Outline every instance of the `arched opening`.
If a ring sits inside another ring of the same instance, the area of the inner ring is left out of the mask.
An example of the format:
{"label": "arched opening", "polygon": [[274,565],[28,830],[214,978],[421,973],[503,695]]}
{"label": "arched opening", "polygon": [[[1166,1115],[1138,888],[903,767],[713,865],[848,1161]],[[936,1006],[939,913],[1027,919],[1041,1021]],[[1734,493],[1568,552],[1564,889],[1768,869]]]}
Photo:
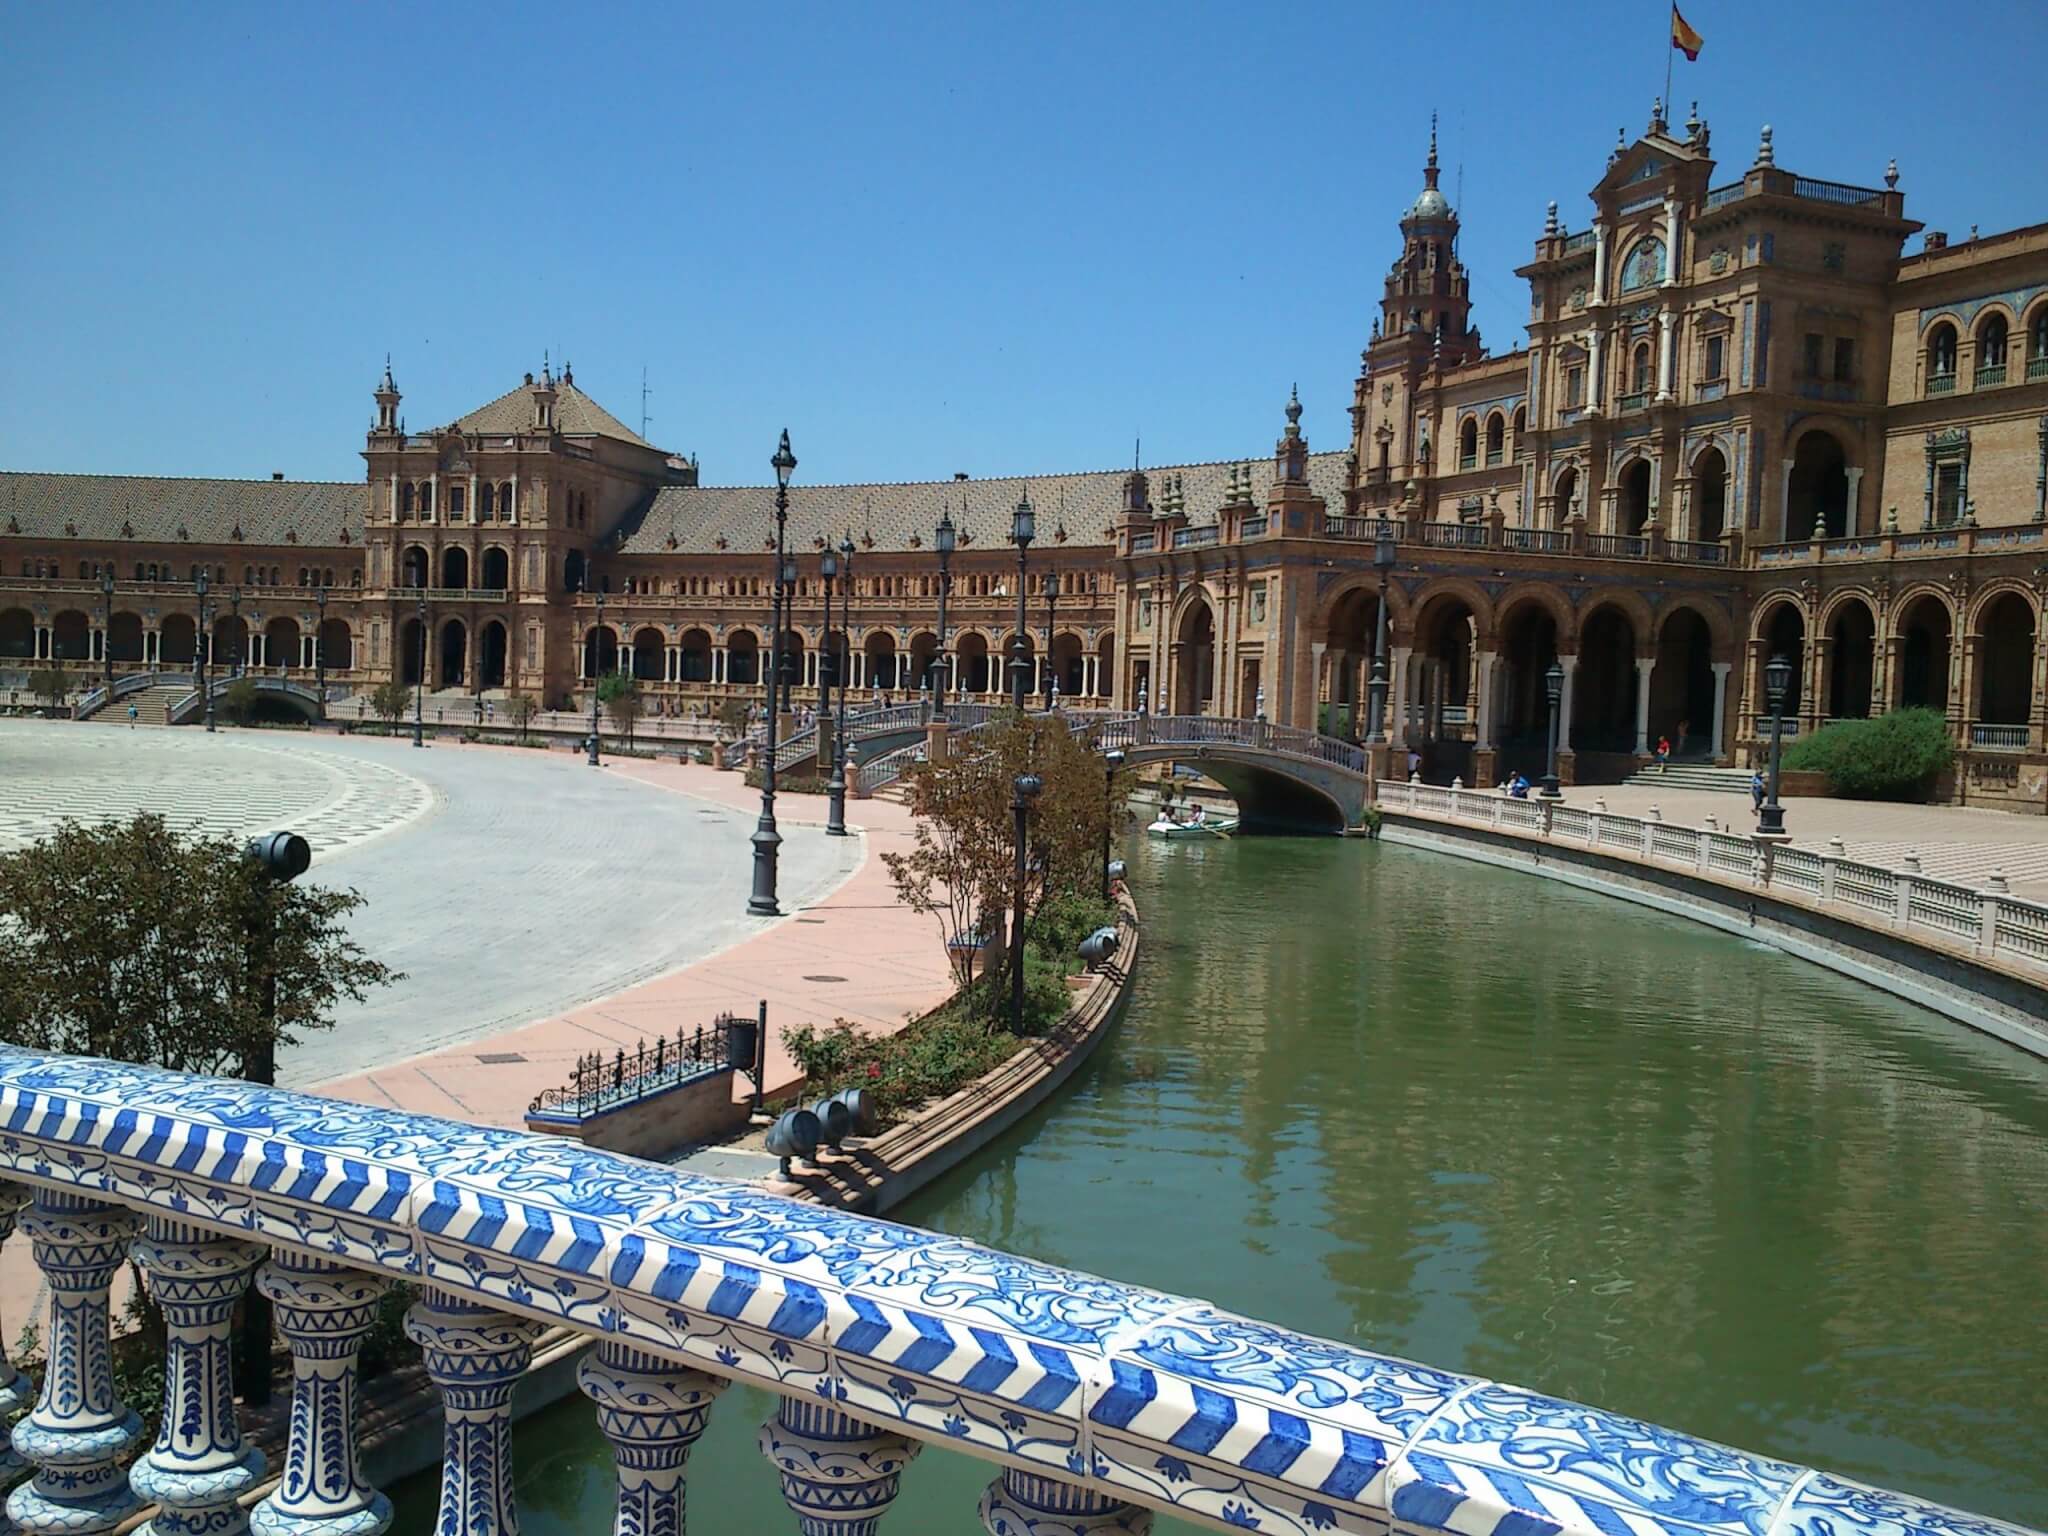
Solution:
{"label": "arched opening", "polygon": [[1635,634],[1627,615],[1612,605],[1601,605],[1581,623],[1577,672],[1573,682],[1573,710],[1571,745],[1575,752],[1630,754],[1635,746]]}
{"label": "arched opening", "polygon": [[1173,676],[1174,680],[1174,712],[1183,715],[1207,714],[1213,701],[1215,633],[1214,617],[1206,601],[1198,599],[1189,604],[1180,617],[1174,640]]}
{"label": "arched opening", "polygon": [[485,481],[479,487],[479,521],[489,521],[494,517],[496,500],[495,487],[491,482]]}
{"label": "arched opening", "polygon": [[424,659],[424,627],[416,616],[404,620],[399,628],[398,666],[400,679],[406,686],[417,687],[421,683]]}
{"label": "arched opening", "polygon": [[892,692],[899,686],[898,659],[894,637],[885,631],[875,631],[866,636],[863,646],[868,682],[872,690]]}
{"label": "arched opening", "polygon": [[443,623],[440,640],[439,686],[443,688],[460,687],[465,683],[468,639],[466,625],[460,619],[449,619]]}
{"label": "arched opening", "polygon": [[1900,618],[1901,645],[1897,703],[1903,708],[1927,708],[1945,712],[1948,704],[1952,627],[1946,606],[1933,595],[1922,595],[1911,602]]}
{"label": "arched opening", "polygon": [[143,659],[144,637],[143,625],[140,616],[131,612],[116,612],[109,620],[107,641],[109,658],[115,662],[138,663]]}
{"label": "arched opening", "polygon": [[494,619],[486,622],[478,633],[477,676],[479,689],[502,689],[506,684],[509,646],[507,629],[502,621]]}
{"label": "arched opening", "polygon": [[1983,724],[2024,725],[2028,720],[2036,636],[2035,612],[2021,594],[2007,590],[1990,601],[1979,614],[1978,625],[1980,644],[1978,656],[1979,692],[1976,719]]}
{"label": "arched opening", "polygon": [[399,514],[401,518],[411,517],[416,509],[416,492],[414,482],[407,481],[400,485],[400,495]]}
{"label": "arched opening", "polygon": [[666,657],[666,638],[659,629],[649,626],[637,629],[632,641],[631,674],[636,680],[644,682],[665,681]]}
{"label": "arched opening", "polygon": [[901,680],[903,686],[925,691],[935,689],[941,681],[936,673],[937,637],[932,631],[918,631],[909,642],[908,662]]}
{"label": "arched opening", "polygon": [[33,659],[36,652],[36,628],[32,614],[26,608],[12,608],[0,612],[0,657],[12,659]]}
{"label": "arched opening", "polygon": [[1344,593],[1331,608],[1326,634],[1327,706],[1318,725],[1327,734],[1355,740],[1369,733],[1372,725],[1368,717],[1370,670],[1378,620],[1378,596],[1376,590],[1360,587]]}
{"label": "arched opening", "polygon": [[786,701],[791,697],[790,691],[803,684],[806,670],[806,646],[801,634],[793,630],[784,630],[777,648],[776,678],[781,700]]}
{"label": "arched opening", "polygon": [[1727,504],[1727,467],[1725,457],[1718,448],[1708,448],[1694,463],[1693,513],[1691,539],[1703,542],[1717,542],[1725,536]]}
{"label": "arched opening", "polygon": [[1485,463],[1490,466],[1502,463],[1505,451],[1506,422],[1503,415],[1497,411],[1489,416],[1486,428],[1485,451]]}
{"label": "arched opening", "polygon": [[2026,377],[2030,380],[2048,378],[2048,301],[2037,305],[2028,318],[2026,352]]}
{"label": "arched opening", "polygon": [[330,670],[351,670],[354,666],[352,631],[347,621],[337,617],[324,620],[319,631],[321,652],[325,667]]}
{"label": "arched opening", "polygon": [[762,682],[759,667],[759,639],[752,631],[740,630],[730,634],[726,641],[726,681],[731,684],[752,686]]}
{"label": "arched opening", "polygon": [[422,546],[413,545],[406,548],[401,557],[402,586],[413,588],[422,588],[428,585],[429,556]]}
{"label": "arched opening", "polygon": [[998,691],[1007,697],[1011,695],[1018,675],[1022,676],[1027,707],[1035,707],[1041,684],[1035,638],[1028,633],[1021,634],[1013,633],[1004,640],[1001,652],[1002,666],[997,682]]}
{"label": "arched opening", "polygon": [[264,664],[269,668],[294,669],[300,665],[300,627],[292,618],[280,616],[268,621],[264,633]]}
{"label": "arched opening", "polygon": [[469,558],[466,550],[459,547],[449,547],[442,552],[442,587],[454,590],[465,590],[469,584]]}
{"label": "arched opening", "polygon": [[1638,537],[1644,533],[1651,516],[1651,492],[1652,468],[1648,459],[1638,458],[1623,469],[1620,485],[1621,534]]}
{"label": "arched opening", "polygon": [[1848,487],[1845,453],[1833,434],[1815,428],[1797,439],[1788,486],[1784,536],[1787,541],[1848,536]]}
{"label": "arched opening", "polygon": [[[1791,663],[1792,670],[1782,709],[1784,716],[1797,718],[1803,699],[1803,685],[1806,673],[1804,616],[1795,604],[1783,601],[1773,609],[1763,630],[1765,644],[1761,664],[1766,665],[1772,658],[1781,656]],[[1758,694],[1753,701],[1760,737],[1769,735],[1770,702],[1763,673],[1760,669],[1757,676]]]}
{"label": "arched opening", "polygon": [[1578,473],[1575,467],[1567,467],[1556,478],[1554,492],[1554,525],[1559,528],[1565,527],[1569,518],[1575,513],[1578,494]]}
{"label": "arched opening", "polygon": [[1524,457],[1528,451],[1525,439],[1527,428],[1527,405],[1518,405],[1515,409],[1512,422],[1513,452],[1517,458]]}
{"label": "arched opening", "polygon": [[[190,616],[175,613],[166,616],[161,623],[159,634],[159,659],[165,666],[190,666],[196,661],[197,643],[197,626]],[[4,623],[0,623],[0,630],[4,630]]]}
{"label": "arched opening", "polygon": [[1500,625],[1498,674],[1500,706],[1496,735],[1502,755],[1500,766],[1504,774],[1518,769],[1535,779],[1546,772],[1550,715],[1546,676],[1557,655],[1557,624],[1554,616],[1544,603],[1531,599],[1517,603],[1507,611]]}
{"label": "arched opening", "polygon": [[1461,423],[1459,430],[1459,469],[1472,469],[1477,461],[1478,427],[1476,418],[1468,417]]}
{"label": "arched opening", "polygon": [[577,592],[584,590],[587,572],[585,557],[580,550],[570,550],[564,558],[564,591]]}
{"label": "arched opening", "polygon": [[1051,669],[1060,697],[1071,700],[1082,695],[1085,685],[1084,651],[1080,636],[1070,631],[1063,631],[1054,636],[1049,653]]}
{"label": "arched opening", "polygon": [[1115,674],[1114,664],[1115,640],[1112,634],[1106,633],[1100,637],[1097,646],[1097,674],[1096,693],[1098,697],[1107,696],[1111,691]]}
{"label": "arched opening", "polygon": [[482,553],[480,564],[481,572],[479,586],[484,589],[495,591],[509,590],[509,554],[503,547],[489,546]]}
{"label": "arched opening", "polygon": [[1873,698],[1876,626],[1870,607],[1860,600],[1848,600],[1838,605],[1829,625],[1827,718],[1836,719],[1860,719],[1869,717]]}
{"label": "arched opening", "polygon": [[245,663],[248,655],[248,631],[246,622],[233,613],[216,618],[209,651],[209,660],[216,664],[240,669]]}
{"label": "arched opening", "polygon": [[582,674],[586,679],[606,676],[618,670],[619,658],[618,636],[610,626],[592,626],[586,632],[583,643]]}
{"label": "arched opening", "polygon": [[57,614],[52,626],[53,657],[60,660],[88,660],[91,653],[91,624],[86,614],[72,609]]}
{"label": "arched opening", "polygon": [[1629,393],[1636,396],[1647,395],[1653,384],[1653,348],[1647,339],[1636,344],[1631,355],[1628,389]]}
{"label": "arched opening", "polygon": [[956,664],[959,680],[959,691],[970,694],[981,694],[989,691],[990,670],[987,640],[977,632],[968,632],[961,635],[955,648]]}
{"label": "arched opening", "polygon": [[1670,740],[1674,756],[1708,752],[1713,738],[1714,675],[1712,669],[1713,636],[1707,620],[1692,608],[1679,608],[1670,613],[1661,624],[1651,685],[1647,743],[1653,746],[1661,737]]}
{"label": "arched opening", "polygon": [[850,640],[843,630],[833,629],[823,637],[819,649],[817,680],[820,690],[839,687],[843,683],[850,683],[852,677]]}
{"label": "arched opening", "polygon": [[1927,392],[1931,394],[1945,393],[1953,390],[1957,366],[1958,336],[1955,325],[1943,319],[1928,332],[1926,343],[1927,367]]}
{"label": "arched opening", "polygon": [[1974,383],[1979,386],[1993,385],[2005,382],[2009,332],[2008,321],[2002,313],[1993,311],[1980,322],[1977,331],[1977,351]]}
{"label": "arched opening", "polygon": [[1471,736],[1476,725],[1473,658],[1476,622],[1472,609],[1461,599],[1448,593],[1426,602],[1416,617],[1414,650],[1409,663],[1410,684],[1408,741],[1420,746],[1425,777],[1445,783],[1453,776],[1470,777]]}
{"label": "arched opening", "polygon": [[712,675],[712,645],[709,633],[703,629],[694,627],[684,631],[680,639],[679,680],[686,683],[708,683]]}

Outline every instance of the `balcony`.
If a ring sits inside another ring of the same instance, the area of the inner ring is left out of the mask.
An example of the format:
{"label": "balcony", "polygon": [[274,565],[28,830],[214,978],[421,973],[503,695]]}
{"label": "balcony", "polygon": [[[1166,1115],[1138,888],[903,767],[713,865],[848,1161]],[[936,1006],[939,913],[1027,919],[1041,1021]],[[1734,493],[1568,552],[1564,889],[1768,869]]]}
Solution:
{"label": "balcony", "polygon": [[1665,546],[1667,557],[1674,560],[1703,564],[1726,564],[1728,559],[1728,547],[1719,541],[1696,541],[1668,540]]}
{"label": "balcony", "polygon": [[1926,382],[1926,395],[1931,397],[1951,394],[1955,391],[1956,375],[1952,372],[1930,374]]}
{"label": "balcony", "polygon": [[1216,544],[1219,540],[1221,529],[1215,525],[1177,529],[1172,532],[1171,547],[1176,549],[1202,547]]}
{"label": "balcony", "polygon": [[1887,194],[1881,190],[1800,177],[1793,180],[1793,197],[1850,207],[1878,207],[1883,205]]}
{"label": "balcony", "polygon": [[1646,409],[1651,399],[1651,391],[1644,389],[1620,395],[1617,404],[1617,410],[1621,413],[1637,412]]}
{"label": "balcony", "polygon": [[1477,467],[1477,452],[1460,453],[1458,460],[1458,469],[1462,471],[1473,469]]}
{"label": "balcony", "polygon": [[1974,372],[1973,387],[1978,389],[2005,384],[2007,377],[2007,365],[2003,362],[1979,365]]}
{"label": "balcony", "polygon": [[1641,559],[1647,555],[1647,539],[1641,536],[1625,535],[1592,534],[1587,536],[1586,543],[1589,554],[1611,558]]}
{"label": "balcony", "polygon": [[2030,358],[2026,363],[2025,378],[2029,381],[2048,379],[2048,352],[2040,356]]}
{"label": "balcony", "polygon": [[1503,530],[1504,547],[1510,550],[1533,553],[1568,554],[1571,550],[1571,536],[1568,530],[1559,529],[1511,528]]}
{"label": "balcony", "polygon": [[2029,747],[2029,727],[2024,724],[1973,724],[1970,728],[1970,744],[1973,749],[1992,751],[2023,752]]}
{"label": "balcony", "polygon": [[489,589],[430,587],[425,589],[411,588],[405,590],[424,596],[429,603],[466,602],[504,603],[508,597],[508,589]]}

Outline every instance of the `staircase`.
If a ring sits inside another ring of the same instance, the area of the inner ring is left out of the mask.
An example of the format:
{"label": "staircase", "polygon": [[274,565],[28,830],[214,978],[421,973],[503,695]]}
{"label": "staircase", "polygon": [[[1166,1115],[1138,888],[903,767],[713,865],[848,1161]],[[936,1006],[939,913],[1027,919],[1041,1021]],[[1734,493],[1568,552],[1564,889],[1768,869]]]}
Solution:
{"label": "staircase", "polygon": [[128,694],[112,702],[100,711],[99,718],[117,724],[127,724],[129,705],[136,707],[135,723],[157,726],[168,724],[168,709],[178,700],[194,692],[193,685],[186,683],[155,686]]}
{"label": "staircase", "polygon": [[1623,782],[1631,786],[1707,791],[1748,795],[1752,776],[1749,770],[1718,767],[1708,763],[1692,762],[1670,762],[1661,774],[1653,765],[1631,773]]}

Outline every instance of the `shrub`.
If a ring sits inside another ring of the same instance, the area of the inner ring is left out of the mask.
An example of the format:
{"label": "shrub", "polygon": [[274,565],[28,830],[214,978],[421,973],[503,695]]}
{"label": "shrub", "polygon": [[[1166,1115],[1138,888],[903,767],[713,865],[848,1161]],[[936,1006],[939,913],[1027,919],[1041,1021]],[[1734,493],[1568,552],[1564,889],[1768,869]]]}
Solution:
{"label": "shrub", "polygon": [[1833,793],[1845,798],[1879,800],[1920,800],[1926,798],[1935,777],[1953,763],[1954,749],[1943,714],[1930,709],[1900,710],[1866,720],[1835,721],[1785,747],[1782,765],[1789,770],[1825,773]]}
{"label": "shrub", "polygon": [[1032,919],[1028,930],[1029,940],[1054,962],[1062,962],[1077,970],[1081,967],[1077,953],[1079,944],[1099,927],[1116,925],[1117,909],[1093,891],[1068,890],[1049,896]]}

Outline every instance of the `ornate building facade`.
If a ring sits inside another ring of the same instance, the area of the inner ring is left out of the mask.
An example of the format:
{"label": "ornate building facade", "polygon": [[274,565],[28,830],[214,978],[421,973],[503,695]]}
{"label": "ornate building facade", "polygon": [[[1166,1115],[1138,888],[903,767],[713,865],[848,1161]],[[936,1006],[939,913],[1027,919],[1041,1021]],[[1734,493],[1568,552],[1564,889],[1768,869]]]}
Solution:
{"label": "ornate building facade", "polygon": [[[1742,171],[1721,168],[1703,120],[1671,125],[1659,106],[1643,136],[1613,149],[1580,231],[1551,208],[1528,263],[1527,345],[1494,356],[1481,341],[1433,141],[1363,353],[1343,449],[1312,453],[1291,400],[1271,455],[1123,472],[792,488],[789,526],[801,584],[783,647],[803,698],[834,651],[860,693],[900,693],[939,673],[937,523],[955,523],[945,669],[956,693],[997,695],[1019,629],[1011,508],[1027,495],[1037,509],[1022,642],[1042,680],[1076,703],[1246,715],[1358,733],[1381,602],[1387,610],[1395,737],[1437,778],[1479,780],[1540,761],[1548,707],[1543,675],[1562,664],[1570,776],[1617,777],[1666,736],[1687,755],[1747,762],[1764,732],[1763,661],[1782,652],[1797,666],[1786,712],[1798,728],[1915,705],[1944,711],[1962,753],[1958,796],[2040,810],[2048,803],[2048,647],[2036,641],[2048,580],[2048,224],[1954,243],[1908,219],[1894,169],[1874,188],[1815,180],[1779,168],[1768,127]],[[213,655],[294,674],[323,656],[334,678],[364,686],[393,677],[437,689],[572,699],[594,671],[631,670],[663,713],[759,694],[768,636],[773,491],[700,485],[696,463],[654,448],[550,368],[444,428],[411,434],[387,366],[358,484],[0,474],[0,668],[179,669],[210,634]],[[825,630],[817,551],[853,540],[851,617]],[[203,632],[192,580],[203,567],[212,585]],[[1385,530],[1396,558],[1383,576],[1372,559]]]}

